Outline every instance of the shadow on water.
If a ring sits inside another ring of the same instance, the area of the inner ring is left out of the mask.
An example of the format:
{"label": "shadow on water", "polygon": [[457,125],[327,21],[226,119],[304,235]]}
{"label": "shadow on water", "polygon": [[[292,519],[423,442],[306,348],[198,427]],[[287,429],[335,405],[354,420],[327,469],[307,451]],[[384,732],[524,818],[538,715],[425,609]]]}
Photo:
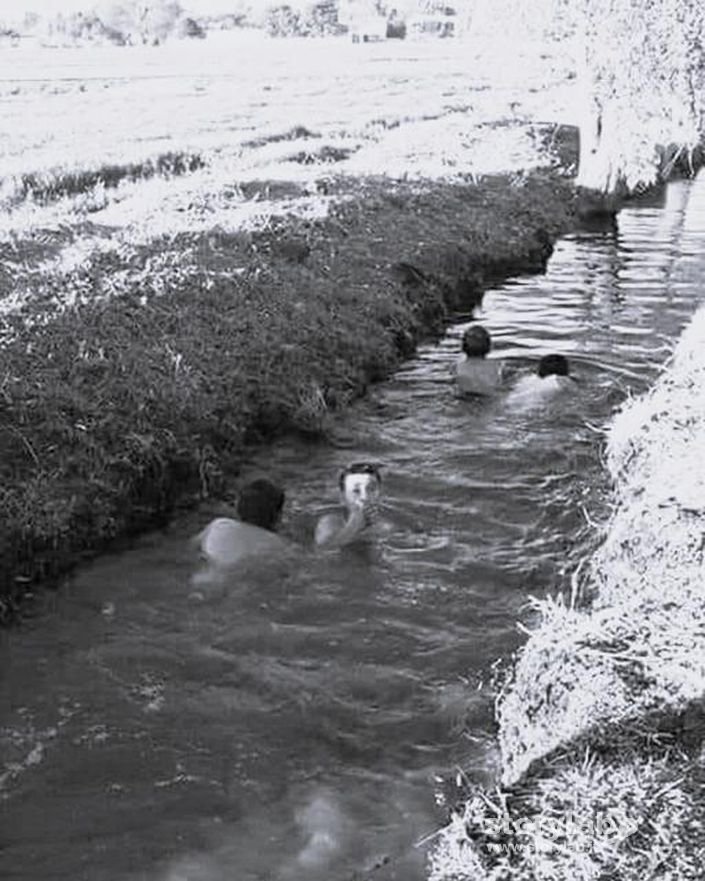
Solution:
{"label": "shadow on water", "polygon": [[351,411],[325,445],[286,439],[254,456],[251,470],[265,471],[287,487],[286,531],[308,538],[316,515],[335,499],[336,471],[355,458],[382,462],[386,504],[384,541],[371,550],[301,555],[285,566],[270,562],[211,586],[193,585],[194,559],[188,540],[208,516],[204,511],[142,541],[130,552],[104,558],[85,569],[22,631],[3,633],[0,741],[1,852],[5,878],[182,881],[316,881],[423,879],[425,854],[413,844],[440,826],[445,815],[434,799],[434,779],[456,771],[490,779],[493,767],[491,671],[496,658],[507,659],[521,640],[516,628],[529,596],[565,586],[568,575],[593,542],[584,511],[601,517],[605,480],[600,464],[600,428],[621,399],[649,386],[698,301],[705,240],[705,180],[671,185],[664,208],[634,207],[621,213],[617,230],[579,234],[560,241],[546,276],[519,279],[487,293],[480,318],[495,338],[495,351],[528,372],[539,355],[556,350],[570,355],[579,381],[574,395],[542,410],[514,406],[510,394],[490,402],[459,399],[449,377],[465,324],[462,320]]}

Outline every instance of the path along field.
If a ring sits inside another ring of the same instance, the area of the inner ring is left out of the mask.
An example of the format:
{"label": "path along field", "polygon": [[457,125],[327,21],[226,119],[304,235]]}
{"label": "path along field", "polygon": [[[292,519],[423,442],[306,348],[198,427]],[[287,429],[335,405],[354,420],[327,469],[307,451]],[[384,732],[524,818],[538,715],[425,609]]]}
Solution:
{"label": "path along field", "polygon": [[220,493],[240,462],[242,445],[285,430],[324,431],[327,416],[394,368],[421,336],[440,331],[454,309],[471,310],[489,279],[544,268],[552,239],[571,225],[571,186],[563,174],[576,148],[561,153],[557,124],[568,120],[575,83],[565,60],[530,46],[512,47],[512,58],[495,45],[445,41],[353,45],[344,40],[249,40],[229,33],[152,49],[3,49],[0,58],[0,466],[0,620],[29,585],[52,578],[115,538],[153,525],[171,513],[176,502]]}

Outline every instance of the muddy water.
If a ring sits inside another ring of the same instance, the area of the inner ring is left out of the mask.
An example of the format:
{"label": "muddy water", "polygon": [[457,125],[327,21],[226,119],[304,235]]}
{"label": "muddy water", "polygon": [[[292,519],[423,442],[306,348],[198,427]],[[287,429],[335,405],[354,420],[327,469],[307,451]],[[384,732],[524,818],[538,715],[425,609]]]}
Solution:
{"label": "muddy water", "polygon": [[619,229],[579,234],[560,242],[545,276],[520,279],[487,293],[480,318],[496,339],[496,351],[523,371],[548,350],[567,353],[579,381],[573,395],[545,408],[518,408],[507,394],[488,404],[458,398],[449,377],[464,325],[462,320],[351,411],[326,444],[287,440],[256,454],[247,470],[268,473],[288,487],[285,530],[295,541],[308,542],[315,516],[335,501],[335,472],[354,458],[382,462],[386,502],[384,539],[374,548],[317,555],[304,548],[294,561],[235,572],[220,584],[194,583],[195,561],[187,540],[209,517],[206,511],[84,569],[23,628],[2,634],[0,652],[0,864],[5,881],[76,879],[132,881],[317,881],[418,881],[424,877],[424,846],[414,846],[444,821],[435,779],[462,772],[487,779],[493,772],[491,669],[521,642],[516,622],[527,619],[527,598],[565,585],[568,574],[592,541],[585,514],[603,515],[599,430],[621,398],[648,387],[698,301],[705,254],[705,177],[671,186],[664,206],[627,208],[619,217]]}

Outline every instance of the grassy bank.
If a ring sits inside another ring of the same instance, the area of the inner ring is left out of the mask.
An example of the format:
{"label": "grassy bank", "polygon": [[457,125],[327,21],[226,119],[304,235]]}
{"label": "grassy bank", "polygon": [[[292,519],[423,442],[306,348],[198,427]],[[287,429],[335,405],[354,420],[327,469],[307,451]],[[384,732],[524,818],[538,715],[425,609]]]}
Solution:
{"label": "grassy bank", "polygon": [[[387,376],[420,339],[441,331],[454,309],[471,310],[490,280],[543,269],[554,238],[573,224],[573,192],[561,178],[540,175],[519,180],[488,179],[477,185],[426,187],[365,180],[322,221],[277,220],[265,231],[227,235],[215,231],[151,243],[138,254],[146,270],[137,273],[131,253],[131,286],[118,297],[90,299],[90,280],[121,275],[119,252],[95,253],[83,271],[88,294],[60,313],[44,312],[36,300],[4,320],[5,347],[0,351],[0,445],[3,503],[0,515],[0,616],[7,619],[34,584],[51,582],[84,557],[105,548],[110,542],[165,521],[178,506],[226,493],[228,477],[236,473],[244,446],[284,431],[324,432],[332,413],[362,393],[369,383]],[[148,270],[156,256],[174,272],[163,271],[156,285]]]}

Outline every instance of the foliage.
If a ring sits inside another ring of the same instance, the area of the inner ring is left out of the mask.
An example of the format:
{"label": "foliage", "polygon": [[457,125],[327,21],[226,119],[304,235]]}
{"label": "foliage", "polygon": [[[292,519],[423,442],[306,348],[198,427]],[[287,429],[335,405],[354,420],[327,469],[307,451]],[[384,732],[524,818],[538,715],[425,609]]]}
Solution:
{"label": "foliage", "polygon": [[187,38],[203,39],[206,35],[204,28],[194,19],[190,17],[185,17],[180,22],[178,30],[180,36]]}
{"label": "foliage", "polygon": [[287,4],[279,6],[272,6],[267,11],[265,21],[265,27],[270,36],[282,37],[293,36],[323,36],[341,33],[343,29],[338,20],[337,4],[332,0],[322,0],[300,7],[293,7]]}
{"label": "foliage", "polygon": [[[157,44],[176,31],[182,16],[182,9],[178,0],[107,0],[96,5],[88,0],[83,11],[47,13],[29,12],[25,14],[22,25],[24,33],[35,33],[54,42],[111,42],[119,45],[136,44]],[[197,24],[191,20],[191,29]],[[195,32],[186,36],[198,36]]]}
{"label": "foliage", "polygon": [[152,0],[145,2],[138,0],[120,0],[120,2],[110,2],[99,8],[99,18],[103,25],[110,31],[120,35],[125,42],[153,44],[161,42],[173,32],[182,13],[181,5],[175,0]]}
{"label": "foliage", "polygon": [[581,151],[578,184],[611,194],[625,188],[629,193],[658,181],[662,153],[672,144],[692,151],[705,135],[705,7],[689,0],[544,0],[540,3],[519,5],[511,0],[478,0],[474,11],[473,30],[476,36],[489,34],[508,42],[519,40],[542,42],[547,36],[559,40],[572,55],[577,68],[581,97],[577,111],[580,117]]}

